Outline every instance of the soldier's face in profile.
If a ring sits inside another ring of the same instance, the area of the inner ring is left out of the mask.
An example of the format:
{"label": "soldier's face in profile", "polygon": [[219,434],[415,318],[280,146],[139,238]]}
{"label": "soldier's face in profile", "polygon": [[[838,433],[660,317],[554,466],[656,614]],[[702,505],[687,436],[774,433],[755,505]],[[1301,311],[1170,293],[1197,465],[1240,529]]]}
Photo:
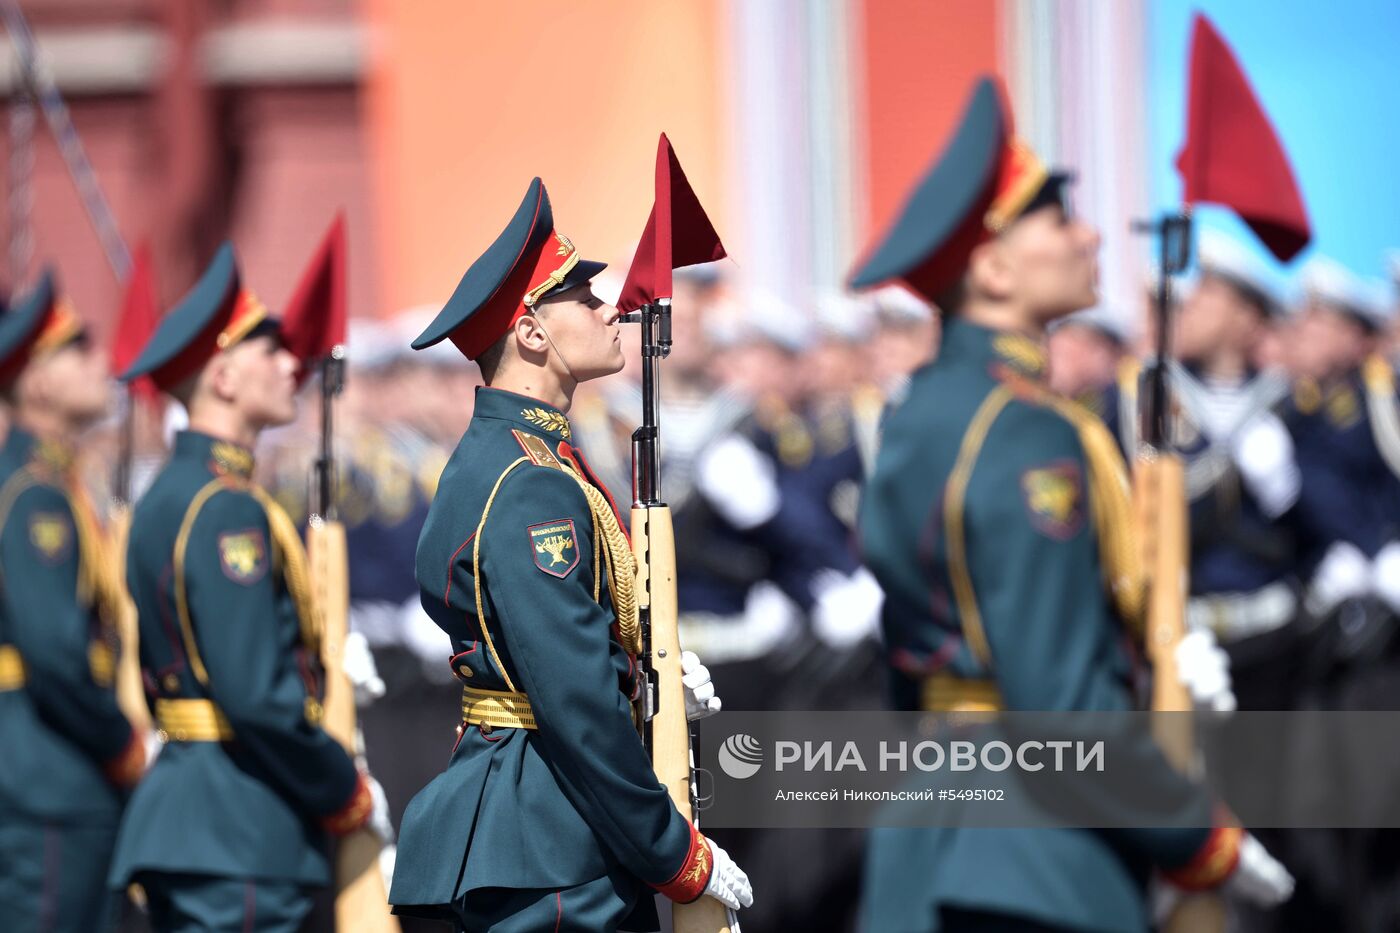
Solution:
{"label": "soldier's face in profile", "polygon": [[1098,270],[1097,255],[1100,241],[1097,231],[1085,222],[1069,216],[1063,207],[1052,203],[1021,217],[1001,236],[999,245],[1004,273],[1003,278],[1007,298],[1030,311],[1038,321],[1046,322],[1094,305],[1098,297]]}
{"label": "soldier's face in profile", "polygon": [[1073,397],[1087,391],[1105,389],[1114,382],[1123,350],[1119,344],[1098,328],[1071,319],[1051,333],[1048,342],[1050,385],[1062,394]]}
{"label": "soldier's face in profile", "polygon": [[547,299],[540,304],[537,313],[553,344],[574,378],[581,382],[619,372],[624,364],[617,308],[607,304],[593,294],[589,285],[585,283]]}
{"label": "soldier's face in profile", "polygon": [[1321,302],[1310,302],[1298,321],[1299,340],[1309,345],[1316,358],[1315,371],[1307,374],[1324,378],[1346,370],[1359,364],[1371,352],[1374,341],[1364,326],[1347,312]]}
{"label": "soldier's face in profile", "polygon": [[242,341],[226,351],[222,379],[223,390],[248,423],[258,428],[288,424],[296,419],[296,373],[299,365],[295,356],[284,348],[276,335],[266,334]]}
{"label": "soldier's face in profile", "polygon": [[34,364],[34,388],[39,399],[61,417],[80,426],[103,418],[109,410],[111,394],[109,372],[105,355],[83,339],[56,350]]}
{"label": "soldier's face in profile", "polygon": [[1203,274],[1194,289],[1182,303],[1176,322],[1175,344],[1180,357],[1189,360],[1199,360],[1222,348],[1246,350],[1257,340],[1260,330],[1259,314],[1230,283],[1214,275]]}

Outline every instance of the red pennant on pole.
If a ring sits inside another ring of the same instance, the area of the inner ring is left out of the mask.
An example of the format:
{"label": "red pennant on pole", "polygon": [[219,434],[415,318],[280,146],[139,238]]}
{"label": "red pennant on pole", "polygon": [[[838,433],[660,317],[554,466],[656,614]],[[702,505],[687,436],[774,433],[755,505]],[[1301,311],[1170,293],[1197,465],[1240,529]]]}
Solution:
{"label": "red pennant on pole", "polygon": [[[159,316],[150,243],[144,241],[136,251],[125,287],[116,329],[110,349],[110,365],[113,373],[122,373],[133,363],[159,323]],[[154,401],[158,396],[158,391],[149,377],[141,377],[129,384],[132,394],[146,401]]]}
{"label": "red pennant on pole", "polygon": [[285,345],[302,363],[298,379],[304,382],[314,368],[312,364],[330,355],[334,347],[345,344],[347,324],[346,240],[344,216],[341,212],[335,218],[303,274],[282,315],[281,328]]}
{"label": "red pennant on pole", "polygon": [[655,173],[655,201],[617,303],[619,311],[626,313],[672,294],[672,273],[674,269],[724,258],[727,254],[713,226],[688,181],[666,135],[662,133],[659,140]]}
{"label": "red pennant on pole", "polygon": [[1289,261],[1306,246],[1312,235],[1302,196],[1284,148],[1232,50],[1209,21],[1198,12],[1194,22],[1191,51],[1186,141],[1175,162],[1184,182],[1184,199],[1187,204],[1216,203],[1233,209],[1280,261]]}

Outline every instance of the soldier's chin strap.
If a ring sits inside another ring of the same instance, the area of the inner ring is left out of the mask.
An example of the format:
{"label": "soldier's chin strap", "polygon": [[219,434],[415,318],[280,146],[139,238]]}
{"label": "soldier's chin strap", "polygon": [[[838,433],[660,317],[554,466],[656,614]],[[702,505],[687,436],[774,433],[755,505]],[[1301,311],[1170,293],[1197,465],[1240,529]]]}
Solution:
{"label": "soldier's chin strap", "polygon": [[539,315],[533,309],[528,313],[534,318],[544,334],[551,348],[559,358],[563,364],[569,377],[577,384],[581,381],[575,376],[567,359],[553,342],[552,338]]}

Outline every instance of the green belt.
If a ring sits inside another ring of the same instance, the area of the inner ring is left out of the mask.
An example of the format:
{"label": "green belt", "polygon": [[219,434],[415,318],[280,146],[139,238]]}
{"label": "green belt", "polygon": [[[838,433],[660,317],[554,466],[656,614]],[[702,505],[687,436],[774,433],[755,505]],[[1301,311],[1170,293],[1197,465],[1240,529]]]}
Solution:
{"label": "green belt", "polygon": [[464,687],[462,698],[463,719],[467,724],[481,726],[485,729],[496,727],[534,730],[538,728],[528,698],[525,694],[511,691],[495,691]]}
{"label": "green belt", "polygon": [[0,692],[7,692],[21,689],[26,684],[26,670],[24,662],[17,648],[12,645],[0,645]]}

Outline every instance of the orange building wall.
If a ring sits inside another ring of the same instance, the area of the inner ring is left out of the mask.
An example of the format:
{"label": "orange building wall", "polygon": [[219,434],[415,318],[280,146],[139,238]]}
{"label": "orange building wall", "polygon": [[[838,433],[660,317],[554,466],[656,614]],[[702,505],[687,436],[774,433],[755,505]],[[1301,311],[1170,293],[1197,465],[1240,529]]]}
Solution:
{"label": "orange building wall", "polygon": [[707,0],[668,0],[662,4],[606,0],[584,4],[531,2],[481,4],[449,0],[363,0],[377,49],[367,85],[367,128],[374,175],[375,254],[383,274],[384,314],[415,303],[444,303],[468,266],[504,227],[534,174],[545,178],[559,228],[576,242],[585,255],[609,261],[621,275],[650,209],[656,141],[659,131],[667,131],[687,173],[722,233],[725,214],[719,175],[725,140],[721,138],[719,54],[721,4]]}
{"label": "orange building wall", "polygon": [[857,22],[862,34],[859,81],[863,84],[857,98],[857,127],[864,130],[865,193],[868,209],[864,236],[858,238],[863,250],[891,222],[915,180],[923,173],[947,140],[977,76],[998,71],[999,4],[990,0],[858,0]]}

